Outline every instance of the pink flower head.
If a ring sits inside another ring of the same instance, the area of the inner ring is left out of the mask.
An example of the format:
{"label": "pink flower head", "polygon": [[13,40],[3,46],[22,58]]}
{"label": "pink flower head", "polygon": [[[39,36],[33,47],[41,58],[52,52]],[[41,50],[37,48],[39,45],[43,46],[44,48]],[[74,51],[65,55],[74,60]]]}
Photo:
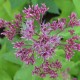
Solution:
{"label": "pink flower head", "polygon": [[65,26],[65,21],[63,20],[58,20],[58,21],[57,25],[60,30],[63,30]]}
{"label": "pink flower head", "polygon": [[50,78],[54,78],[58,77],[58,75],[55,71],[51,70],[50,73]]}
{"label": "pink flower head", "polygon": [[76,12],[75,14],[73,11],[69,17],[70,19],[74,19],[77,18]]}
{"label": "pink flower head", "polygon": [[61,37],[56,36],[52,36],[50,39],[50,41],[55,47],[55,45],[60,43],[60,41]]}
{"label": "pink flower head", "polygon": [[13,40],[13,39],[16,34],[16,30],[14,29],[10,29],[12,30],[6,30],[5,32],[1,33],[6,36],[9,40]]}
{"label": "pink flower head", "polygon": [[40,76],[41,77],[43,78],[47,76],[46,75],[45,73],[41,73]]}
{"label": "pink flower head", "polygon": [[60,63],[57,59],[54,63],[53,61],[51,65],[50,64],[51,68],[53,68],[61,69],[62,66],[61,61]]}
{"label": "pink flower head", "polygon": [[75,34],[75,31],[73,30],[68,30],[68,33],[69,31],[71,35]]}
{"label": "pink flower head", "polygon": [[33,13],[33,11],[31,7],[29,5],[29,8],[27,10],[26,8],[22,11],[26,14],[26,18],[29,18],[34,16]]}
{"label": "pink flower head", "polygon": [[80,51],[80,44],[79,44],[74,45],[76,46],[76,50]]}
{"label": "pink flower head", "polygon": [[34,10],[33,15],[35,16],[36,20],[40,20],[40,7],[37,5],[39,4],[35,5],[33,8],[33,12]]}
{"label": "pink flower head", "polygon": [[79,80],[77,78],[73,78],[72,80]]}
{"label": "pink flower head", "polygon": [[22,34],[22,38],[25,38],[29,40],[30,39],[31,39],[34,34],[34,21],[32,20],[30,20],[26,22],[26,29],[21,31],[23,32],[20,34]]}
{"label": "pink flower head", "polygon": [[51,25],[51,27],[53,30],[57,30],[58,28],[57,22],[55,21],[53,21]]}
{"label": "pink flower head", "polygon": [[41,28],[41,32],[46,35],[47,34],[49,34],[52,29],[50,27],[50,23],[45,23],[47,24],[42,23]]}
{"label": "pink flower head", "polygon": [[38,5],[37,3],[37,5],[30,7],[30,5],[28,9],[25,8],[23,11],[26,15],[26,18],[33,18],[33,16],[36,20],[40,20],[40,15],[42,14],[43,15],[48,9],[45,4],[41,4],[43,5],[40,7]]}
{"label": "pink flower head", "polygon": [[20,42],[18,42],[14,43],[14,48],[18,48],[17,49],[22,47],[23,45],[24,47],[24,42],[22,41]]}
{"label": "pink flower head", "polygon": [[16,16],[15,14],[15,20],[13,20],[14,24],[15,27],[19,29],[22,23],[22,15],[21,14],[17,14]]}
{"label": "pink flower head", "polygon": [[17,14],[16,16],[15,14],[15,19],[20,20],[18,21],[22,21],[22,15],[21,14]]}
{"label": "pink flower head", "polygon": [[[56,66],[56,70],[53,70],[54,68],[50,66],[52,63],[45,61],[47,62],[45,62],[41,65],[38,67],[35,66],[35,69],[33,70],[33,74],[35,74],[43,78],[44,77],[48,74],[49,76],[50,74],[50,78],[54,78],[58,77],[58,75],[57,71],[58,71]],[[54,61],[53,63],[55,63]]]}
{"label": "pink flower head", "polygon": [[35,66],[35,67],[32,73],[34,76],[34,74],[39,75],[40,71],[41,72],[40,68]]}
{"label": "pink flower head", "polygon": [[68,52],[66,52],[66,59],[69,60],[72,58],[73,54]]}
{"label": "pink flower head", "polygon": [[5,21],[1,19],[0,20],[0,28],[5,27]]}
{"label": "pink flower head", "polygon": [[34,55],[31,53],[33,53],[31,48],[27,49],[25,48],[21,48],[23,49],[18,50],[16,54],[17,57],[21,57],[19,58],[27,64],[31,64],[29,63],[34,64],[35,60],[34,59]]}
{"label": "pink flower head", "polygon": [[32,64],[32,66],[35,62],[34,55],[30,56],[32,57],[26,57],[23,61],[27,64]]}
{"label": "pink flower head", "polygon": [[51,23],[51,28],[54,30],[61,29],[59,30],[63,30],[65,25],[65,19],[61,19],[57,21],[53,21],[52,25]]}
{"label": "pink flower head", "polygon": [[71,13],[70,18],[69,24],[68,25],[72,27],[76,26],[80,26],[80,20],[77,20],[77,17],[75,13]]}
{"label": "pink flower head", "polygon": [[42,4],[41,9],[40,7],[40,11],[44,16],[45,13],[48,9],[45,4]]}

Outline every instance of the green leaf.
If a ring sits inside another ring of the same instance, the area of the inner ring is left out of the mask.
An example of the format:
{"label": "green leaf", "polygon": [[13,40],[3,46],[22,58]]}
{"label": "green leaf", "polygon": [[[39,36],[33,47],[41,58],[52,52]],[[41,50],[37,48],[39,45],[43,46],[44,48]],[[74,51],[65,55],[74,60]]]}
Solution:
{"label": "green leaf", "polygon": [[51,79],[50,76],[46,76],[43,80],[53,80],[55,79]]}
{"label": "green leaf", "polygon": [[4,59],[10,62],[20,65],[22,65],[22,63],[20,59],[16,57],[17,56],[13,53],[15,52],[10,52],[6,53],[2,55],[3,59]]}
{"label": "green leaf", "polygon": [[67,18],[70,14],[73,10],[74,12],[74,8],[75,8],[73,3],[72,0],[54,0],[55,2],[61,10],[61,14],[60,17],[66,17]]}
{"label": "green leaf", "polygon": [[27,66],[25,63],[19,71],[18,70],[14,77],[14,80],[32,80],[32,75],[33,65]]}
{"label": "green leaf", "polygon": [[[70,68],[74,67],[75,63],[72,61],[70,61],[66,60],[65,56],[65,52],[61,49],[57,49],[56,52],[56,54],[53,54],[53,58],[50,60],[54,61],[58,59],[62,64],[62,71],[68,68]],[[64,53],[64,57],[63,55]]]}
{"label": "green leaf", "polygon": [[79,18],[80,16],[80,6],[79,2],[80,4],[80,0],[73,0],[73,2],[77,11]]}
{"label": "green leaf", "polygon": [[65,54],[65,51],[62,49],[56,49],[55,51],[56,55],[59,55],[57,56]]}
{"label": "green leaf", "polygon": [[[14,18],[14,12],[12,12],[9,0],[7,0],[3,5],[4,9],[8,15],[9,17],[7,17],[8,19],[7,20],[9,19],[9,20],[12,20]],[[8,6],[6,7],[6,6]],[[9,18],[10,18],[10,19]]]}
{"label": "green leaf", "polygon": [[78,76],[78,75],[80,72],[80,61],[77,61],[74,65],[70,70],[71,71],[69,71],[71,75]]}
{"label": "green leaf", "polygon": [[11,5],[11,8],[14,9],[18,9],[22,8],[25,4],[29,2],[29,0],[26,0],[22,1],[24,0],[19,0],[19,2],[16,0],[9,0]]}
{"label": "green leaf", "polygon": [[[1,1],[0,5],[1,3],[0,11],[0,18],[6,19],[7,20],[11,20],[13,17],[12,18],[13,14],[12,16],[13,12],[12,14],[10,5],[9,0],[4,1],[4,0],[3,1],[2,3],[2,0],[1,0]],[[7,7],[6,8],[6,6],[7,6]],[[5,15],[6,15],[6,16],[5,17]]]}
{"label": "green leaf", "polygon": [[[13,51],[12,45],[11,44],[9,40],[6,39],[8,38],[3,38],[5,39],[0,39],[0,42],[2,46],[1,51],[0,49],[0,54],[3,54],[8,52],[9,51]],[[7,45],[8,45],[8,46],[7,47]]]}
{"label": "green leaf", "polygon": [[44,80],[44,79],[36,75],[33,75],[32,78],[32,80]]}
{"label": "green leaf", "polygon": [[[75,30],[75,34],[76,34],[80,35],[80,27],[76,26],[73,28],[69,27],[67,28],[63,31],[58,34],[58,35],[63,37],[64,39],[65,40],[72,37],[68,31],[68,30],[72,30],[70,29]],[[65,34],[64,35],[64,33],[65,33]]]}
{"label": "green leaf", "polygon": [[38,1],[39,0],[31,0],[33,5],[36,5]]}
{"label": "green leaf", "polygon": [[36,21],[34,21],[35,31],[35,33],[39,34],[40,32],[40,24]]}
{"label": "green leaf", "polygon": [[80,52],[78,51],[74,51],[75,53],[71,60],[75,62],[78,62],[80,59]]}
{"label": "green leaf", "polygon": [[[11,18],[10,17],[4,8],[5,7],[1,7],[0,10],[0,18],[2,18],[6,20],[10,20]],[[5,17],[5,15],[6,15],[6,16]]]}
{"label": "green leaf", "polygon": [[41,5],[43,3],[47,4],[45,5],[50,9],[48,11],[52,13],[54,13],[59,14],[59,10],[57,9],[59,9],[57,5],[55,4],[54,0],[38,0],[38,4]]}
{"label": "green leaf", "polygon": [[44,79],[40,77],[35,75],[32,75],[32,70],[34,69],[34,65],[28,65],[28,66],[25,64],[23,64],[23,65],[19,71],[18,70],[14,77],[14,80],[42,80]]}
{"label": "green leaf", "polygon": [[[18,62],[18,60],[15,56],[11,51],[13,51],[12,46],[10,42],[11,41],[8,41],[5,37],[4,39],[0,39],[0,44],[1,42],[2,47],[0,51],[0,69],[5,70],[12,78],[14,76],[15,72],[19,69],[20,65],[20,62]],[[18,63],[19,65],[17,65]],[[16,64],[15,65],[15,63],[16,63]]]}
{"label": "green leaf", "polygon": [[0,80],[12,80],[11,77],[6,73],[8,72],[4,72],[6,71],[0,69]]}
{"label": "green leaf", "polygon": [[73,66],[74,68],[75,63],[72,61],[64,60],[66,61],[62,61],[62,70],[64,70],[68,68],[70,68],[70,70]]}
{"label": "green leaf", "polygon": [[[12,63],[3,59],[0,54],[0,68],[1,70],[5,70],[9,76],[10,75],[12,77],[13,77],[15,73],[20,67],[20,66]],[[0,77],[0,79],[1,79],[1,78]]]}
{"label": "green leaf", "polygon": [[4,2],[4,0],[0,0],[0,4],[1,6]]}

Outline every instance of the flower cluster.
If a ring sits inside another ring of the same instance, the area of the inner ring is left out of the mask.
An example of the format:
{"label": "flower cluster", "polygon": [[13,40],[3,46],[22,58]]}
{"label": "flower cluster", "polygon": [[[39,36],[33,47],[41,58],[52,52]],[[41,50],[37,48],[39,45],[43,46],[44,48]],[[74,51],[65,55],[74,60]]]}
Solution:
{"label": "flower cluster", "polygon": [[80,38],[79,36],[73,36],[73,37],[67,40],[68,45],[67,43],[65,46],[66,59],[70,60],[74,54],[74,51],[72,50],[76,50],[80,51],[80,44],[75,42],[75,40],[79,40]]}
{"label": "flower cluster", "polygon": [[[23,11],[23,12],[25,15],[25,17],[20,14],[19,14],[15,16],[15,20],[11,21],[13,22],[8,22],[1,19],[0,22],[0,28],[5,27],[5,32],[1,33],[3,34],[7,37],[8,37],[9,40],[13,41],[15,40],[13,40],[16,34],[20,33],[22,41],[16,42],[14,42],[14,48],[16,48],[17,49],[16,54],[17,57],[20,57],[21,60],[27,64],[32,64],[32,65],[36,62],[35,55],[36,52],[37,57],[41,57],[44,61],[40,67],[35,66],[35,69],[33,70],[33,74],[35,74],[39,76],[44,77],[47,75],[45,74],[49,74],[51,78],[56,78],[58,75],[57,70],[58,72],[59,68],[60,70],[62,65],[61,64],[58,60],[54,62],[51,62],[50,64],[49,59],[54,55],[55,51],[56,50],[58,46],[63,46],[64,48],[65,53],[66,57],[66,59],[70,60],[74,54],[74,50],[76,50],[80,51],[80,44],[79,44],[75,41],[80,39],[80,37],[79,36],[75,34],[75,30],[72,29],[68,30],[68,31],[72,37],[73,38],[70,38],[66,40],[66,44],[65,44],[61,42],[61,38],[63,38],[63,36],[59,36],[59,33],[63,31],[67,28],[72,28],[76,26],[80,26],[80,20],[78,20],[76,15],[75,13],[71,13],[71,15],[69,17],[70,19],[68,23],[67,22],[65,18],[60,19],[56,21],[54,21],[51,23],[46,23],[42,22],[42,20],[43,16],[48,9],[45,4],[41,4],[43,5],[40,7],[37,5],[31,7],[30,5],[28,9],[25,8]],[[25,24],[25,28],[23,28],[22,23],[24,23]],[[54,31],[59,31],[56,33],[51,35]],[[25,18],[25,23],[23,22],[22,18]],[[35,20],[38,24],[39,25],[35,25]],[[36,28],[36,26],[39,30],[38,32]],[[36,40],[34,37],[35,35],[37,38]],[[26,41],[31,41],[28,43],[26,43]]]}
{"label": "flower cluster", "polygon": [[48,9],[45,4],[41,4],[43,5],[40,7],[38,5],[38,3],[36,6],[32,6],[32,8],[30,5],[28,9],[25,8],[23,11],[26,15],[25,17],[28,18],[35,18],[36,20],[40,20],[40,16],[42,16],[40,14],[44,15],[45,13]]}
{"label": "flower cluster", "polygon": [[80,24],[80,20],[77,20],[77,15],[74,13],[73,13],[69,16],[70,20],[68,25],[72,27],[77,26],[79,26]]}
{"label": "flower cluster", "polygon": [[33,74],[35,74],[41,77],[46,77],[47,74],[51,75],[50,76],[50,78],[54,78],[58,77],[57,71],[60,69],[61,69],[62,65],[61,64],[57,59],[55,62],[50,63],[47,61],[43,63],[42,64],[42,65],[38,67],[35,66],[35,69],[33,70]]}
{"label": "flower cluster", "polygon": [[20,14],[16,15],[15,16],[15,20],[11,21],[13,22],[6,21],[1,19],[0,22],[0,28],[5,27],[6,28],[5,32],[1,33],[3,34],[10,40],[12,40],[17,33],[19,33],[19,31],[18,31],[21,25],[22,21],[22,15]]}
{"label": "flower cluster", "polygon": [[0,20],[0,28],[4,27],[4,25],[5,21],[1,19]]}
{"label": "flower cluster", "polygon": [[34,36],[34,20],[28,20],[30,21],[26,21],[26,26],[27,26],[25,30],[22,31],[22,36],[23,34],[22,38],[25,38],[30,40],[31,39],[32,39],[33,34]]}

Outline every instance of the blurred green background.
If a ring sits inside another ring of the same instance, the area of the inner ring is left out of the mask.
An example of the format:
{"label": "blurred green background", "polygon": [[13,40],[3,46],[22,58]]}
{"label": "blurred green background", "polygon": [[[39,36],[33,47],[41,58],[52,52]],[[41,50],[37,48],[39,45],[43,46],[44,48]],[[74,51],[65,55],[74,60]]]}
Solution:
{"label": "blurred green background", "polygon": [[[44,17],[44,20],[49,21],[55,20],[59,18],[67,18],[68,20],[68,16],[72,13],[70,12],[76,12],[78,16],[79,19],[80,17],[80,0],[0,0],[0,18],[2,18],[8,21],[10,21],[14,19],[14,15],[18,13],[22,13],[22,9],[23,11],[24,7],[27,7],[27,9],[29,5],[34,5],[38,4],[41,5],[41,3],[45,3],[47,7],[49,7],[48,13],[47,11]],[[22,62],[21,62],[19,58],[16,58],[15,54],[15,50],[13,48],[11,43],[5,37],[3,39],[0,35],[0,80],[57,80],[55,79],[51,79],[47,77],[43,79],[37,76],[32,76],[31,71],[33,70],[33,66],[31,65],[28,66],[26,65]],[[67,80],[72,80],[74,77],[78,79],[79,80],[80,80],[80,52],[75,51],[77,52],[76,53],[71,60],[72,61],[66,61],[65,58],[64,58],[59,55],[54,58],[56,58],[60,59],[62,62],[64,71],[67,67],[71,68],[70,72],[68,73],[66,73],[68,77],[64,79]],[[69,34],[67,34],[61,33],[62,37],[63,35],[66,40],[69,36]],[[62,55],[63,54],[63,50],[59,49],[57,52],[58,55],[58,53]],[[77,34],[78,33],[80,36],[80,28],[75,28]],[[62,77],[59,76],[60,77],[56,79],[58,80],[63,80]],[[2,29],[0,29],[0,34],[2,31]]]}

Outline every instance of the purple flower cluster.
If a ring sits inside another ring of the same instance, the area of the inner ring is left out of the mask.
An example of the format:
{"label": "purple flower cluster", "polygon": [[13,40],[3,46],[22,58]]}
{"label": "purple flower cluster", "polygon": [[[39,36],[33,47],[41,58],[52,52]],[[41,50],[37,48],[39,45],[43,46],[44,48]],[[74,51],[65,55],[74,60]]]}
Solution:
{"label": "purple flower cluster", "polygon": [[[37,5],[31,7],[30,5],[28,9],[25,8],[23,11],[23,12],[25,15],[25,17],[20,14],[19,14],[15,16],[15,20],[11,21],[13,22],[8,22],[1,19],[0,22],[0,28],[5,27],[5,32],[1,33],[4,34],[9,40],[13,41],[14,38],[16,34],[20,33],[21,35],[21,37],[19,37],[23,40],[19,42],[13,42],[14,44],[14,48],[16,48],[17,49],[16,54],[17,57],[20,57],[21,60],[27,64],[34,64],[36,61],[35,56],[35,52],[38,58],[39,57],[43,59],[44,61],[40,67],[37,67],[37,65],[33,71],[33,74],[35,74],[39,76],[44,77],[47,75],[45,74],[49,74],[51,78],[56,78],[58,75],[57,70],[58,72],[59,68],[60,70],[62,65],[61,64],[58,60],[54,62],[51,62],[50,64],[49,59],[54,55],[55,51],[56,50],[58,46],[62,46],[64,47],[65,55],[67,60],[70,60],[74,54],[74,50],[76,50],[80,51],[80,44],[75,41],[80,39],[80,37],[79,36],[75,34],[75,30],[72,29],[68,30],[68,31],[72,37],[73,38],[70,38],[66,40],[66,44],[64,44],[61,42],[61,38],[64,36],[59,36],[59,33],[63,31],[67,28],[72,28],[76,26],[80,26],[80,20],[78,20],[76,15],[75,13],[71,13],[70,17],[69,15],[69,19],[70,19],[68,23],[67,23],[65,18],[60,19],[56,21],[54,21],[51,23],[46,23],[42,22],[42,18],[45,13],[48,9],[45,4],[41,4],[43,5],[40,7]],[[25,18],[26,20],[24,24],[25,24],[25,28],[22,28],[22,24],[23,22],[22,18]],[[51,35],[52,32],[57,31],[55,30],[60,31],[56,33]],[[37,32],[36,27],[39,27],[39,32]],[[35,21],[37,22],[39,26],[35,25]],[[30,43],[26,43],[26,41],[30,41]],[[34,37],[35,35],[37,38],[36,40]]]}
{"label": "purple flower cluster", "polygon": [[75,40],[79,40],[80,38],[79,36],[73,36],[73,37],[67,40],[68,45],[67,43],[65,46],[66,59],[70,60],[74,54],[74,50],[76,50],[80,51],[80,44],[75,42]]}
{"label": "purple flower cluster", "polygon": [[40,16],[42,16],[40,14],[44,15],[45,13],[48,9],[45,4],[41,4],[43,5],[40,7],[37,5],[39,4],[36,5],[31,7],[30,5],[28,9],[25,8],[23,11],[26,15],[25,17],[28,18],[35,18],[36,20],[40,20]]}
{"label": "purple flower cluster", "polygon": [[35,74],[43,78],[44,76],[45,78],[47,74],[50,75],[50,78],[54,78],[58,77],[57,71],[60,69],[61,69],[62,65],[61,64],[57,59],[56,61],[51,63],[47,61],[43,63],[41,63],[43,64],[38,67],[35,66],[35,69],[33,71],[33,76]]}
{"label": "purple flower cluster", "polygon": [[48,58],[52,57],[52,55],[55,51],[55,48],[59,45],[60,41],[60,37],[56,36],[51,37],[46,35],[42,35],[44,34],[40,35],[40,36],[38,40],[39,41],[34,41],[33,47],[38,54],[40,54],[40,57],[41,55],[44,59],[44,60]]}
{"label": "purple flower cluster", "polygon": [[53,30],[57,30],[58,29],[63,30],[65,26],[66,22],[66,19],[63,18],[57,21],[53,21],[51,25],[51,27]]}
{"label": "purple flower cluster", "polygon": [[35,60],[34,61],[34,56],[31,48],[27,49],[25,48],[21,48],[23,49],[18,50],[16,56],[19,57],[21,57],[19,58],[27,64],[31,64],[29,63],[34,64]]}
{"label": "purple flower cluster", "polygon": [[1,19],[0,20],[0,28],[4,27],[5,21]]}
{"label": "purple flower cluster", "polygon": [[22,38],[25,38],[29,40],[33,38],[32,37],[34,34],[34,20],[28,20],[30,21],[26,21],[26,29],[24,30],[22,30],[21,34],[23,35]]}
{"label": "purple flower cluster", "polygon": [[20,14],[16,15],[15,16],[15,20],[14,20],[11,22],[0,19],[0,28],[5,27],[6,28],[5,32],[1,33],[3,34],[10,40],[12,40],[14,37],[19,31],[18,31],[21,25],[22,21],[22,15]]}
{"label": "purple flower cluster", "polygon": [[72,27],[77,26],[79,26],[80,24],[80,20],[77,20],[77,15],[74,13],[73,13],[69,16],[70,20],[68,25]]}
{"label": "purple flower cluster", "polygon": [[79,80],[77,78],[73,78],[73,80]]}

